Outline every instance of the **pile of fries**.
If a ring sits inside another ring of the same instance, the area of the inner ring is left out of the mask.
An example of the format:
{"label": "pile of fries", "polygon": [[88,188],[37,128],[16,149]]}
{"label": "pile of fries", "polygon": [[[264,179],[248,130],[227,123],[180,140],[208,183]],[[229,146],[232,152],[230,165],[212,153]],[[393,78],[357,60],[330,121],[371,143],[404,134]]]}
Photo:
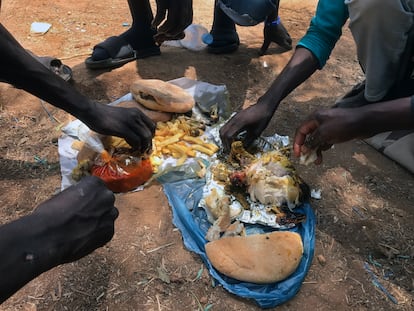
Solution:
{"label": "pile of fries", "polygon": [[154,160],[156,158],[161,159],[165,157],[172,157],[177,159],[177,165],[181,165],[190,157],[196,157],[198,152],[206,155],[211,156],[218,151],[219,147],[213,143],[205,141],[202,137],[206,126],[201,122],[182,115],[175,119],[167,122],[158,122],[157,127],[153,141],[153,146],[154,150],[152,155],[153,161],[153,165],[158,166],[160,160]]}

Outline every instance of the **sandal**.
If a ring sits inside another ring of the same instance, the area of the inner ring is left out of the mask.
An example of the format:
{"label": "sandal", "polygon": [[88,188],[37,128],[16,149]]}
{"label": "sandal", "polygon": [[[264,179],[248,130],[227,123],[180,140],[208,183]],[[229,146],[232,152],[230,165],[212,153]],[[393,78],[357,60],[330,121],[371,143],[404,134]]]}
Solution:
{"label": "sandal", "polygon": [[38,56],[32,53],[31,51],[27,50],[27,52],[33,56],[36,60],[42,64],[51,71],[59,76],[64,80],[69,82],[72,78],[73,74],[72,69],[68,66],[64,64],[63,64],[61,60],[57,58],[46,56]]}
{"label": "sandal", "polygon": [[90,69],[104,69],[115,68],[120,67],[127,63],[135,60],[140,58],[144,58],[152,56],[160,55],[160,48],[154,44],[153,46],[143,49],[138,50],[134,50],[131,45],[122,38],[118,36],[113,36],[108,38],[104,41],[94,47],[94,49],[99,48],[105,49],[110,56],[111,57],[106,59],[100,60],[94,60],[92,55],[85,60],[86,67]]}

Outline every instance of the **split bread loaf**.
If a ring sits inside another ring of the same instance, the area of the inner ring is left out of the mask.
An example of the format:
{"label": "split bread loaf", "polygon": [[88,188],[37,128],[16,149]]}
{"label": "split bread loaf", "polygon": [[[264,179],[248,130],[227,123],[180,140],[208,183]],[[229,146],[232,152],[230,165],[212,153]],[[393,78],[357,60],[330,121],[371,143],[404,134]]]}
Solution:
{"label": "split bread loaf", "polygon": [[156,79],[141,79],[136,81],[130,86],[130,90],[135,100],[144,106],[149,109],[160,111],[178,113],[185,113],[191,111],[195,104],[194,98],[186,91],[180,87],[168,82]]}
{"label": "split bread loaf", "polygon": [[210,242],[205,245],[206,254],[212,265],[220,272],[225,275],[241,281],[262,284],[274,283],[283,280],[293,273],[297,268],[301,260],[303,253],[303,243],[300,235],[294,232],[276,231],[271,233],[242,236],[226,237]]}
{"label": "split bread loaf", "polygon": [[129,100],[131,101],[126,101],[122,102],[117,105],[118,107],[131,108],[136,108],[138,109],[154,122],[166,122],[171,120],[173,115],[173,113],[153,110],[147,108],[141,104],[134,100]]}

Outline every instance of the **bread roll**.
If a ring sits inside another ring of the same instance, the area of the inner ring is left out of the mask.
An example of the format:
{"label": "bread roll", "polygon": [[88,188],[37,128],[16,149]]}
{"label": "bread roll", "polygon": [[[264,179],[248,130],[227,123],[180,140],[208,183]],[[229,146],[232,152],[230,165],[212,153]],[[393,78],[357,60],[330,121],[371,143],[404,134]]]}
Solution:
{"label": "bread roll", "polygon": [[303,243],[300,235],[294,232],[275,231],[271,233],[243,236],[225,237],[215,241],[208,242],[205,246],[207,256],[213,266],[220,272],[228,276],[241,281],[262,284],[272,283],[280,281],[286,278],[296,270],[301,260],[303,253]]}
{"label": "bread roll", "polygon": [[190,94],[180,87],[164,81],[155,79],[142,79],[136,81],[131,85],[130,90],[135,100],[144,106],[149,109],[167,112],[184,113],[191,111],[195,104],[194,98]]}
{"label": "bread roll", "polygon": [[173,114],[169,112],[157,111],[146,108],[146,107],[134,100],[130,100],[132,101],[126,101],[122,102],[117,105],[118,107],[131,108],[137,108],[153,121],[156,122],[160,121],[161,122],[171,121]]}

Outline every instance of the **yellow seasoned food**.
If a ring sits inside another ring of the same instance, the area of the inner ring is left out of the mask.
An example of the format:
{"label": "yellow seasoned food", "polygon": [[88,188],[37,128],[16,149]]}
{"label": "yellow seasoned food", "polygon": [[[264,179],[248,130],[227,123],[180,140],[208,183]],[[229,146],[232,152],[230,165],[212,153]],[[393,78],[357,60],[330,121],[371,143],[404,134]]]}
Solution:
{"label": "yellow seasoned food", "polygon": [[153,152],[152,156],[160,158],[160,157],[171,156],[177,159],[177,165],[181,165],[186,161],[188,157],[196,157],[198,152],[211,156],[218,151],[219,147],[213,143],[209,142],[202,138],[205,129],[205,125],[201,122],[185,116],[180,116],[168,122],[158,122],[153,141]]}

